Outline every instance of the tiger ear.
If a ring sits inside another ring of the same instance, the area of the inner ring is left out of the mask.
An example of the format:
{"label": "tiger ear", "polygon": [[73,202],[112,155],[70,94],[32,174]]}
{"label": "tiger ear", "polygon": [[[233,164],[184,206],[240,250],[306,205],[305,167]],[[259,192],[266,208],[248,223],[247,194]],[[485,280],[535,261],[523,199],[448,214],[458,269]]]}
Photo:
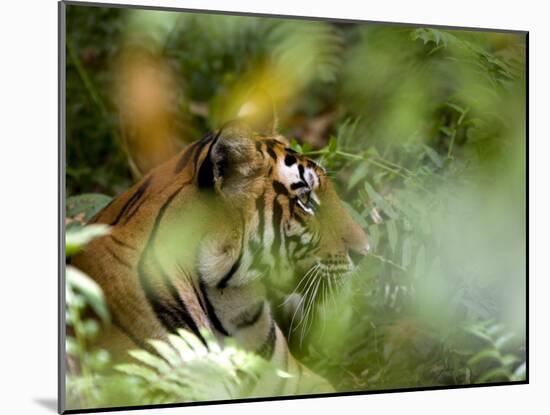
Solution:
{"label": "tiger ear", "polygon": [[256,89],[247,96],[247,98],[240,108],[238,114],[238,118],[250,126],[253,131],[262,135],[269,136],[276,135],[277,125],[278,121],[274,102],[271,96],[264,89]]}
{"label": "tiger ear", "polygon": [[250,195],[250,190],[255,180],[259,177],[262,164],[256,154],[256,144],[253,130],[245,123],[238,121],[233,121],[225,125],[216,135],[199,169],[198,176],[198,182],[199,188],[214,188],[226,196],[232,197]]}

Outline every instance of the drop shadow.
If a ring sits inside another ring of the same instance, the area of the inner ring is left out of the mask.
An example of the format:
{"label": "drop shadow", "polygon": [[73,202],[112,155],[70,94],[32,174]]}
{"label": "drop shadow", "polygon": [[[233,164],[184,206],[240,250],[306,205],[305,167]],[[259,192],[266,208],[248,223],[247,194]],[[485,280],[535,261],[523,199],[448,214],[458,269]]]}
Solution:
{"label": "drop shadow", "polygon": [[51,398],[37,398],[33,400],[35,402],[41,406],[55,413],[57,413],[57,399]]}

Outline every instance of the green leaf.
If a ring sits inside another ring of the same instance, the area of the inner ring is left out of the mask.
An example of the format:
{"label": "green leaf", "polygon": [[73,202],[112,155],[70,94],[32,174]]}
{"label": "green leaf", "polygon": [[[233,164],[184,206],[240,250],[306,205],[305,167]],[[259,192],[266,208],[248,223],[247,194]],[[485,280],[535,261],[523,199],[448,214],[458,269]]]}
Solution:
{"label": "green leaf", "polygon": [[446,135],[450,137],[454,134],[455,130],[451,128],[444,126],[440,126],[439,128],[441,132],[442,132]]}
{"label": "green leaf", "polygon": [[463,114],[466,110],[463,108],[455,104],[449,102],[445,104],[451,108],[455,109],[458,113]]}
{"label": "green leaf", "polygon": [[187,362],[193,360],[196,356],[189,346],[180,336],[172,334],[168,334],[168,340],[179,354],[182,361]]}
{"label": "green leaf", "polygon": [[498,349],[502,349],[507,343],[515,337],[514,333],[505,333],[496,339],[494,343],[495,345]]}
{"label": "green leaf", "polygon": [[291,139],[290,148],[299,153],[304,153],[304,152],[301,145],[299,144],[295,138]]}
{"label": "green leaf", "polygon": [[418,250],[415,261],[415,268],[414,275],[418,278],[422,277],[427,271],[427,256],[425,248],[423,244]]}
{"label": "green leaf", "polygon": [[95,193],[91,193],[89,194],[84,194],[68,197],[66,204],[66,217],[69,222],[74,221],[83,224],[90,220],[91,218],[107,205],[111,202],[112,198],[103,194]]}
{"label": "green leaf", "polygon": [[518,381],[527,379],[526,378],[526,364],[524,361],[522,364],[517,367],[512,376],[512,380]]}
{"label": "green leaf", "polygon": [[187,331],[182,329],[178,329],[177,331],[180,336],[186,341],[192,351],[199,356],[204,356],[209,352],[204,345],[196,336],[191,333]]}
{"label": "green leaf", "polygon": [[369,167],[368,163],[360,163],[351,175],[348,181],[347,188],[349,190],[353,188],[357,183],[365,178],[368,172]]}
{"label": "green leaf", "polygon": [[338,144],[335,136],[331,136],[329,140],[328,147],[328,151],[329,153],[333,153],[337,151]]}
{"label": "green leaf", "polygon": [[342,203],[344,206],[348,211],[352,217],[352,219],[356,222],[364,229],[368,228],[368,224],[361,214],[360,214],[348,203],[342,200]]}
{"label": "green leaf", "polygon": [[162,401],[171,400],[196,400],[229,399],[247,396],[247,387],[262,374],[269,372],[282,377],[287,375],[284,371],[277,372],[273,365],[251,352],[240,349],[231,339],[225,340],[223,348],[211,331],[201,329],[201,334],[208,344],[208,348],[192,333],[179,328],[178,334],[168,334],[168,342],[154,340],[148,341],[163,358],[154,355],[144,350],[133,350],[130,355],[138,360],[138,364],[116,366],[118,370],[145,380],[145,382],[134,386],[143,394],[159,397]]}
{"label": "green leaf", "polygon": [[163,357],[171,366],[176,366],[181,363],[181,359],[177,352],[165,342],[153,339],[148,341],[162,358]]}
{"label": "green leaf", "polygon": [[518,362],[519,360],[517,357],[511,354],[507,354],[501,358],[501,364],[506,367],[510,366]]}
{"label": "green leaf", "polygon": [[403,242],[402,249],[402,267],[406,269],[410,264],[411,263],[412,255],[412,242],[411,238],[407,237]]}
{"label": "green leaf", "polygon": [[102,224],[92,224],[94,225],[89,225],[82,228],[77,228],[69,229],[66,234],[66,256],[70,256],[80,251],[87,243],[96,238],[109,234],[110,230],[109,226]]}
{"label": "green leaf", "polygon": [[77,342],[76,341],[73,337],[67,337],[66,340],[66,352],[69,354],[77,355],[79,351],[79,347]]}
{"label": "green leaf", "polygon": [[136,376],[144,379],[149,382],[153,383],[158,380],[158,375],[152,370],[143,366],[135,364],[120,364],[115,366],[115,370],[132,376]]}
{"label": "green leaf", "polygon": [[430,147],[426,145],[424,145],[424,150],[425,148],[426,153],[432,162],[439,168],[443,167],[444,162],[441,156],[434,150]]}
{"label": "green leaf", "polygon": [[369,242],[372,248],[372,252],[376,252],[378,244],[380,238],[380,234],[379,227],[377,226],[370,226],[369,229]]}
{"label": "green leaf", "polygon": [[501,380],[509,380],[510,376],[510,375],[509,371],[503,368],[496,368],[489,371],[480,377],[476,382],[477,383],[484,383],[492,381]]}
{"label": "green leaf", "polygon": [[489,343],[492,344],[493,342],[492,338],[485,333],[483,331],[476,327],[466,327],[465,330],[471,334],[479,338],[480,339],[484,340]]}
{"label": "green leaf", "polygon": [[75,289],[84,297],[86,301],[93,309],[98,316],[106,323],[110,322],[110,316],[103,293],[99,285],[93,280],[77,268],[69,265],[66,269],[66,282],[70,287],[71,289]]}
{"label": "green leaf", "polygon": [[393,219],[397,219],[398,215],[396,213],[387,201],[366,181],[364,183],[364,187],[370,199],[374,202],[376,206],[382,210],[389,216]]}
{"label": "green leaf", "polygon": [[467,362],[469,366],[473,366],[483,361],[491,361],[491,360],[500,362],[501,361],[501,357],[500,353],[496,350],[492,349],[488,349],[480,352],[475,355],[471,358]]}
{"label": "green leaf", "polygon": [[128,352],[132,357],[149,366],[157,370],[162,373],[166,373],[170,371],[170,367],[166,361],[144,350],[132,350]]}
{"label": "green leaf", "polygon": [[200,333],[207,343],[208,350],[212,353],[213,353],[217,354],[222,352],[222,349],[219,344],[218,341],[210,330],[209,330],[202,328],[201,330],[200,328]]}
{"label": "green leaf", "polygon": [[396,221],[388,221],[386,224],[387,229],[388,233],[388,239],[391,250],[394,252],[397,244],[397,237],[398,239],[397,232],[397,228],[395,222]]}
{"label": "green leaf", "polygon": [[94,339],[98,334],[100,330],[100,329],[99,325],[97,321],[93,319],[88,319],[84,321],[83,320],[82,325],[83,331],[85,334],[87,338]]}

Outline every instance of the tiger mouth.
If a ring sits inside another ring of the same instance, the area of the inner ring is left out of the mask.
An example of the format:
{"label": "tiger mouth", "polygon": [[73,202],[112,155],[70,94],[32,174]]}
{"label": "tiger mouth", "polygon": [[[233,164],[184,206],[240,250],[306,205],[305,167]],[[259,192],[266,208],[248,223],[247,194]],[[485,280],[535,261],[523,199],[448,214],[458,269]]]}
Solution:
{"label": "tiger mouth", "polygon": [[352,261],[348,258],[337,259],[333,258],[318,260],[303,274],[295,290],[287,298],[286,302],[293,298],[295,303],[289,330],[289,339],[294,333],[299,334],[300,342],[304,339],[306,334],[313,323],[313,317],[319,306],[325,307],[335,301],[348,275],[351,275],[355,268]]}
{"label": "tiger mouth", "polygon": [[335,295],[334,289],[342,284],[347,275],[351,275],[355,268],[353,262],[348,258],[341,259],[324,259],[318,260],[302,274],[295,291],[300,292],[303,296],[315,297],[323,302],[323,297],[316,291],[325,292],[325,286],[329,286]]}
{"label": "tiger mouth", "polygon": [[340,277],[346,274],[351,272],[354,268],[353,264],[351,260],[347,259],[337,260],[331,259],[318,261],[319,267],[321,271],[321,276],[328,278],[333,277]]}

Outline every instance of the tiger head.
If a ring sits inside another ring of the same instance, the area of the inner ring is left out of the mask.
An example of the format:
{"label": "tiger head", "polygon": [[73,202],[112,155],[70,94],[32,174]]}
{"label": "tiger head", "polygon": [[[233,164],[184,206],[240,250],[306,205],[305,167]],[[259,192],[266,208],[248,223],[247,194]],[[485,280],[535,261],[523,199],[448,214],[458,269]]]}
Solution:
{"label": "tiger head", "polygon": [[305,278],[338,279],[351,271],[354,265],[349,253],[368,254],[369,244],[365,232],[351,217],[338,196],[324,168],[309,158],[292,150],[286,138],[280,135],[259,133],[243,122],[235,121],[226,125],[211,139],[212,143],[198,173],[198,186],[212,188],[228,206],[226,212],[238,209],[246,227],[246,240],[243,261],[248,262],[248,271],[263,275],[268,273],[278,278],[291,275],[299,280]]}

